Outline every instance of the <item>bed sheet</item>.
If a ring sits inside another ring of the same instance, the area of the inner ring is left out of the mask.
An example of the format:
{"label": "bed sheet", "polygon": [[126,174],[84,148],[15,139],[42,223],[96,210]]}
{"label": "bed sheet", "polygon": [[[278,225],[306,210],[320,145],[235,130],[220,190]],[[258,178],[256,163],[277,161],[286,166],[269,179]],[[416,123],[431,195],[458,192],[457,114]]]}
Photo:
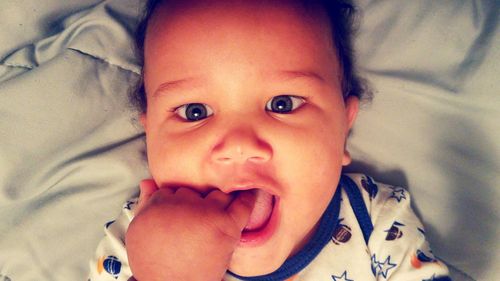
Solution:
{"label": "bed sheet", "polygon": [[361,112],[350,143],[354,158],[358,161],[354,169],[366,171],[383,181],[408,187],[414,198],[414,206],[422,217],[435,252],[446,261],[454,273],[455,280],[498,280],[500,273],[500,207],[499,203],[500,161],[500,101],[499,90],[500,34],[498,28],[500,1],[453,1],[403,1],[360,1],[364,10],[364,23],[361,27],[358,41],[359,63],[376,90],[374,102]]}
{"label": "bed sheet", "polygon": [[[15,1],[7,0],[0,3],[0,183],[0,281],[47,280],[85,280],[89,259],[102,235],[103,225],[117,215],[126,199],[137,194],[137,181],[148,176],[143,137],[136,113],[128,103],[129,85],[138,79],[140,68],[131,48],[131,35],[137,22],[140,0],[70,0]],[[349,147],[355,161],[347,170],[366,172],[387,183],[409,187],[414,199],[414,207],[422,217],[435,253],[451,267],[454,280],[496,280],[500,273],[499,231],[500,215],[498,183],[500,179],[499,87],[500,37],[498,30],[499,1],[446,0],[438,1],[358,0],[362,15],[356,46],[360,71],[370,80],[376,97],[364,106],[351,136]]]}
{"label": "bed sheet", "polygon": [[0,3],[0,16],[6,24],[2,23],[0,45],[3,51],[0,69],[0,215],[2,219],[0,226],[0,280],[64,281],[71,280],[86,280],[89,260],[103,234],[104,223],[116,216],[127,199],[136,193],[138,180],[148,176],[144,156],[144,143],[141,130],[135,121],[136,117],[128,103],[127,94],[129,85],[138,78],[139,69],[130,47],[130,35],[137,19],[138,1],[113,1],[13,1]]}

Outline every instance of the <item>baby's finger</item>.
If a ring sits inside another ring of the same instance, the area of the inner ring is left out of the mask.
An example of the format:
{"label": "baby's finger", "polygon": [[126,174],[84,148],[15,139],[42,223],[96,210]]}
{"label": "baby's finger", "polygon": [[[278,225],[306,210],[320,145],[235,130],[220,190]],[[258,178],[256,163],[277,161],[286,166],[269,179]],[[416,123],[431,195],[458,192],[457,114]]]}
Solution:
{"label": "baby's finger", "polygon": [[216,189],[208,193],[205,198],[207,200],[215,202],[217,205],[223,207],[221,208],[226,208],[231,202],[233,198],[232,196],[221,191]]}
{"label": "baby's finger", "polygon": [[240,191],[236,196],[229,206],[228,206],[226,210],[233,220],[237,225],[239,230],[242,231],[247,224],[249,220],[252,211],[254,207],[256,196],[255,191],[249,190],[251,191]]}
{"label": "baby's finger", "polygon": [[173,193],[177,196],[187,199],[197,199],[202,197],[201,193],[193,189],[186,187],[180,187],[175,190],[172,190]]}
{"label": "baby's finger", "polygon": [[140,192],[138,205],[136,211],[135,209],[135,214],[139,213],[149,199],[152,195],[152,194],[158,190],[158,188],[156,184],[153,179],[146,179],[141,181],[139,185],[140,189]]}

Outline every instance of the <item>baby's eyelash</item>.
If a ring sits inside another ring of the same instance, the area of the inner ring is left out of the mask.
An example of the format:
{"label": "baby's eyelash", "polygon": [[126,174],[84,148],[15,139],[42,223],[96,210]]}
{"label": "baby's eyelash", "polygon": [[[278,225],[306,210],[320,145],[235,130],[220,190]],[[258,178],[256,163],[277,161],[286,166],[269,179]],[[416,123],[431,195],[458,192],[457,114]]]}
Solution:
{"label": "baby's eyelash", "polygon": [[288,114],[296,110],[301,107],[306,103],[306,99],[302,97],[291,95],[279,95],[281,96],[276,96],[266,103],[266,110],[281,114]]}
{"label": "baby's eyelash", "polygon": [[195,122],[206,118],[212,115],[213,115],[213,111],[208,105],[201,103],[188,103],[190,104],[185,104],[178,107],[174,109],[175,114],[176,114],[181,118],[186,121],[191,122]]}
{"label": "baby's eyelash", "polygon": [[[194,122],[202,120],[209,117],[214,114],[214,112],[211,107],[206,104],[200,103],[188,103],[172,108],[168,111],[173,113],[183,120],[187,122]],[[298,96],[292,95],[280,95],[272,98],[267,102],[264,110],[279,114],[289,114],[303,106],[307,102],[306,98]]]}

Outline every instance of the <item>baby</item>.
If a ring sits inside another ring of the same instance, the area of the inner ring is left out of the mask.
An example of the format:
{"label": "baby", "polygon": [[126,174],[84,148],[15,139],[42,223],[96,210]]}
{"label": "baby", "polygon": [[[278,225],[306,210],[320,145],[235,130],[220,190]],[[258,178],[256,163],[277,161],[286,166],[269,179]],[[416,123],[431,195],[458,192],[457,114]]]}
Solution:
{"label": "baby", "polygon": [[361,175],[341,175],[341,169],[352,161],[346,149],[346,140],[355,120],[364,87],[353,69],[350,46],[350,34],[354,7],[345,1],[264,0],[260,1],[212,0],[150,1],[138,39],[144,55],[143,88],[138,99],[142,111],[141,120],[145,130],[149,165],[152,179],[141,182],[139,199],[128,201],[120,218],[106,225],[106,236],[99,246],[91,267],[90,280],[137,280],[141,281],[192,280],[214,281],[225,280],[360,280],[450,280],[446,266],[434,257],[427,244],[421,224],[410,208],[409,195],[404,189],[376,183],[369,177]]}

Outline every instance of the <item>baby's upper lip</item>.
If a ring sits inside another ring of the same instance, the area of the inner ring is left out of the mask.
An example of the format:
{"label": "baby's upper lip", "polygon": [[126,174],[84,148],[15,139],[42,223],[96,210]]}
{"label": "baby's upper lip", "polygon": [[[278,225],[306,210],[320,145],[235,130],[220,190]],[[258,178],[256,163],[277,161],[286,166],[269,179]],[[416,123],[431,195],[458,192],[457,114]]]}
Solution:
{"label": "baby's upper lip", "polygon": [[227,193],[231,193],[237,191],[249,190],[254,189],[260,189],[270,194],[275,196],[279,194],[279,190],[276,186],[275,184],[270,184],[269,182],[257,181],[237,181],[239,182],[232,183],[228,183],[224,189]]}
{"label": "baby's upper lip", "polygon": [[260,189],[274,195],[279,195],[282,191],[279,182],[275,177],[276,176],[274,166],[251,164],[253,163],[248,163],[241,166],[236,165],[231,168],[218,171],[214,176],[215,178],[215,186],[217,186],[226,193],[230,193],[236,191],[255,189]]}

